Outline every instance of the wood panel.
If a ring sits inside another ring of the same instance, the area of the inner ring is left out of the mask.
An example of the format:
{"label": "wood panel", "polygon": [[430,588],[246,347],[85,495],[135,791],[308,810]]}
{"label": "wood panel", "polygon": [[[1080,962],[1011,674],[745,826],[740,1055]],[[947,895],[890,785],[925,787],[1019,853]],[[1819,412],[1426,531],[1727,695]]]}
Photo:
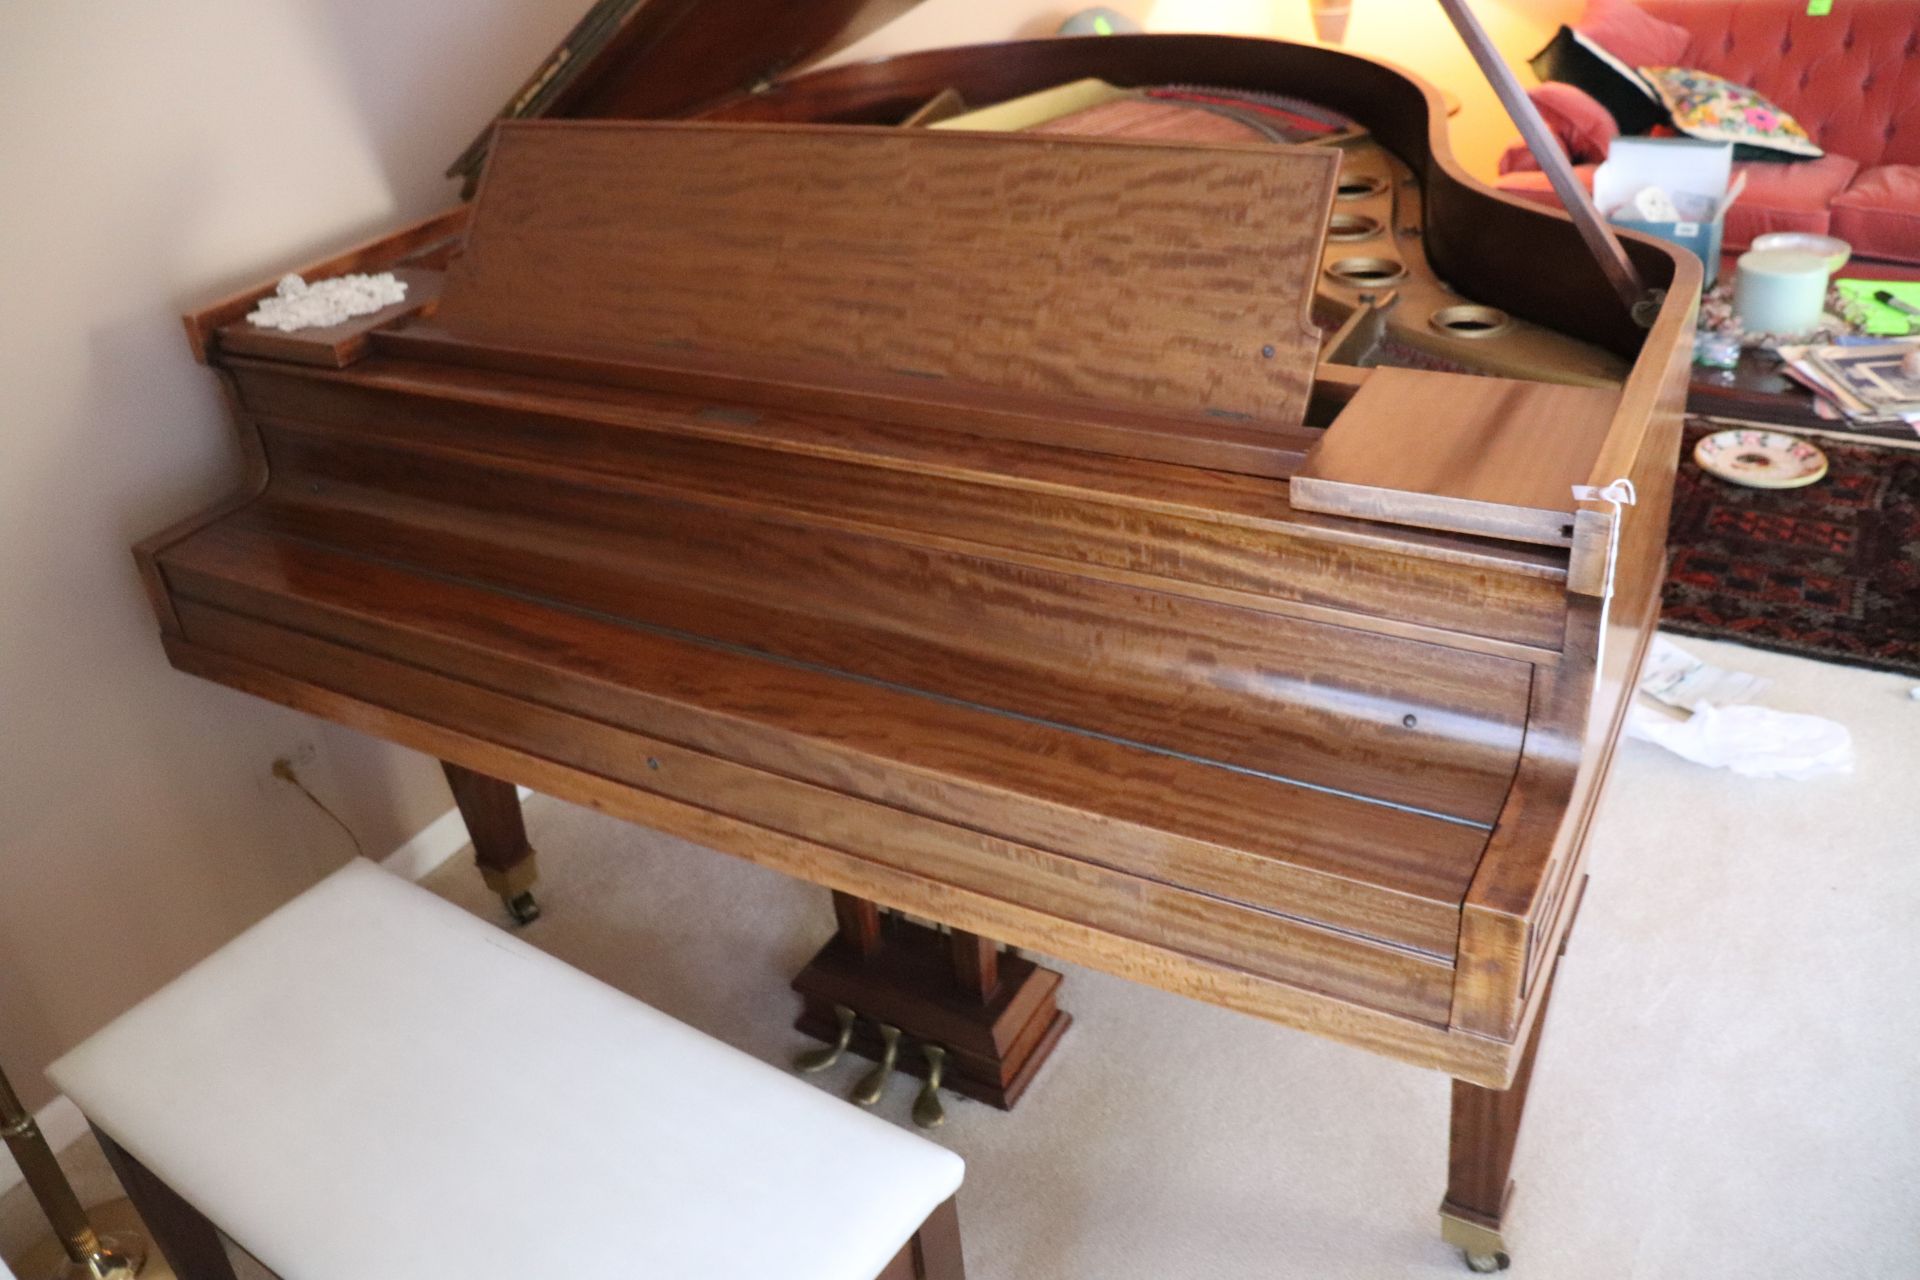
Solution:
{"label": "wood panel", "polygon": [[286,540],[228,524],[168,553],[165,572],[179,594],[506,692],[535,689],[547,704],[780,774],[1127,871],[1451,958],[1461,900],[1486,836],[1478,829],[978,711],[727,654]]}
{"label": "wood panel", "polygon": [[274,521],[286,533],[702,639],[939,697],[949,698],[1485,824],[1499,811],[1517,757],[1531,672],[1524,664],[1018,565],[985,556],[940,552],[679,502],[635,502],[574,477],[511,475],[435,457],[429,464],[394,450],[302,451],[289,440],[277,444]]}
{"label": "wood panel", "polygon": [[[1633,359],[1647,336],[1613,301],[1604,278],[1566,214],[1495,191],[1466,174],[1449,148],[1447,105],[1438,90],[1384,63],[1344,50],[1265,39],[1195,34],[1116,35],[1095,40],[1036,39],[928,50],[806,72],[709,107],[703,119],[895,123],[936,92],[953,87],[974,105],[996,102],[1089,76],[1123,87],[1194,83],[1298,96],[1350,115],[1413,170],[1428,206],[1423,248],[1438,276],[1468,290],[1470,297]],[[642,114],[651,87],[644,77],[628,76],[600,82],[580,113],[603,117]],[[1668,288],[1684,252],[1649,237],[1624,232],[1629,254],[1651,288]],[[1687,306],[1685,289],[1669,289],[1674,305]]]}
{"label": "wood panel", "polygon": [[542,792],[894,908],[1186,996],[1240,1011],[1491,1087],[1506,1087],[1520,1051],[1511,1043],[1389,1014],[1340,997],[1306,990],[1154,943],[1119,938],[1004,897],[967,890],[664,796],[285,674],[248,658],[229,656],[169,634],[162,641],[175,668]]}
{"label": "wood panel", "polygon": [[250,411],[274,417],[276,430],[323,428],[346,443],[403,440],[413,449],[446,449],[496,460],[579,467],[639,498],[686,496],[751,512],[774,507],[842,527],[1069,561],[1083,570],[1152,579],[1155,586],[1232,592],[1231,603],[1281,612],[1297,602],[1319,620],[1364,627],[1371,616],[1434,629],[1411,637],[1472,647],[1474,635],[1517,646],[1499,650],[1532,661],[1554,661],[1564,619],[1564,554],[1429,534],[1400,534],[1294,511],[1285,485],[1261,478],[873,421],[611,389],[448,377],[448,372],[362,366],[351,383],[253,367],[236,369]]}
{"label": "wood panel", "polygon": [[923,131],[533,122],[501,126],[462,254],[450,270],[438,322],[452,335],[476,342],[611,358],[669,360],[677,350],[718,357],[774,357],[802,368],[888,373],[907,385],[981,388],[1287,426],[1303,422],[1319,338],[1307,315],[1338,157],[1325,151],[970,136]]}
{"label": "wood panel", "polygon": [[1587,829],[1597,808],[1644,654],[1656,627],[1666,563],[1665,540],[1689,369],[1701,268],[1689,258],[1676,268],[1676,292],[1649,334],[1649,352],[1629,378],[1609,436],[1587,482],[1601,487],[1617,479],[1631,480],[1639,500],[1617,512],[1606,502],[1585,502],[1576,518],[1566,662],[1536,679],[1527,745],[1506,808],[1490,839],[1463,912],[1454,1026],[1503,1039],[1522,1038],[1541,1009],[1537,965],[1564,938],[1576,896],[1567,889],[1584,874]]}
{"label": "wood panel", "polygon": [[1299,509],[1562,546],[1573,544],[1575,501],[1573,486],[1587,484],[1620,404],[1620,394],[1611,390],[1384,367],[1376,371],[1329,428],[1290,483],[1293,504]]}
{"label": "wood panel", "polygon": [[186,639],[192,644],[234,657],[267,655],[272,670],[643,790],[857,855],[949,886],[1033,905],[1053,916],[1117,937],[1152,943],[1310,990],[1334,994],[1398,1016],[1439,1024],[1451,999],[1452,967],[1446,963],[928,819],[743,766],[510,695],[502,694],[185,599],[179,606]]}
{"label": "wood panel", "polygon": [[[1317,433],[1299,426],[1283,427],[1224,416],[1179,416],[1077,397],[1044,397],[987,386],[903,374],[899,369],[801,364],[777,351],[715,354],[675,345],[648,356],[594,357],[459,337],[430,320],[376,330],[370,337],[375,350],[417,361],[464,366],[489,373],[529,374],[567,382],[611,385],[760,406],[856,416],[904,426],[925,427],[1082,450],[1125,458],[1142,458],[1283,479],[1297,467]],[[1310,391],[1309,406],[1320,399]]]}

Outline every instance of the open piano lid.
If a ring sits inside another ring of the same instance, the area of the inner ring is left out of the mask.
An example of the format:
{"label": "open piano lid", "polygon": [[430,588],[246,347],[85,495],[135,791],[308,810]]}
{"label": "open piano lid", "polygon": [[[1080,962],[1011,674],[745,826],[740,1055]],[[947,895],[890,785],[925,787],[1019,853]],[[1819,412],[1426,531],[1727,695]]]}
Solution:
{"label": "open piano lid", "polygon": [[[658,118],[693,114],[700,107],[756,88],[793,69],[842,49],[916,6],[920,0],[599,0],[505,105],[496,120],[558,116],[589,118]],[[447,176],[467,178],[469,188],[484,158],[492,131],[491,122],[449,169]]]}

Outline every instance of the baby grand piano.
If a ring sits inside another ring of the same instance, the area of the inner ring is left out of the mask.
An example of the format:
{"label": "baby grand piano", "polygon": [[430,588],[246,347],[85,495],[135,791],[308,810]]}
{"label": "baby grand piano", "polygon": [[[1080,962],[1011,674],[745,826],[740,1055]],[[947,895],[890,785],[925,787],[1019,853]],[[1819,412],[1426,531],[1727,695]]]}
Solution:
{"label": "baby grand piano", "polygon": [[1322,48],[1201,35],[1052,40],[928,52],[788,76],[782,71],[889,12],[885,6],[606,0],[458,167],[478,183],[470,202],[302,271],[395,270],[411,287],[405,302],[336,327],[279,334],[244,319],[266,284],[186,318],[195,351],[227,385],[252,469],[245,490],[137,549],[175,666],[441,758],[488,881],[522,920],[537,911],[517,783],[800,876],[832,891],[840,931],[800,977],[804,1027],[875,1056],[905,1032],[902,1066],[1009,1107],[1065,1028],[1056,974],[1026,953],[1064,958],[1448,1073],[1455,1081],[1444,1231],[1478,1269],[1500,1265],[1513,1143],[1557,958],[1581,897],[1585,839],[1657,602],[1699,267],[1647,239],[1591,254],[1574,222],[1476,185],[1449,158],[1437,93],[1380,63]]}

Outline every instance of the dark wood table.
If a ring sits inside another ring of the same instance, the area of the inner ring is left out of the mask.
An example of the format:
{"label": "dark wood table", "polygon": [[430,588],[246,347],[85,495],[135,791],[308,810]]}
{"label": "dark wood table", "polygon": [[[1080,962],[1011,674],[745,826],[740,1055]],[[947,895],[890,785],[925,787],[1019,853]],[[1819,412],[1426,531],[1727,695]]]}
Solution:
{"label": "dark wood table", "polygon": [[1809,428],[1853,434],[1868,438],[1913,438],[1911,429],[1899,424],[1863,425],[1823,418],[1815,410],[1815,395],[1785,374],[1781,361],[1769,351],[1743,350],[1738,367],[1731,370],[1693,368],[1687,404],[1688,413],[1804,429]]}
{"label": "dark wood table", "polygon": [[1812,393],[1786,375],[1778,358],[1770,352],[1747,350],[1741,354],[1739,365],[1732,371],[1694,367],[1688,397],[1689,413],[1800,427],[1829,427],[1839,425],[1817,416]]}

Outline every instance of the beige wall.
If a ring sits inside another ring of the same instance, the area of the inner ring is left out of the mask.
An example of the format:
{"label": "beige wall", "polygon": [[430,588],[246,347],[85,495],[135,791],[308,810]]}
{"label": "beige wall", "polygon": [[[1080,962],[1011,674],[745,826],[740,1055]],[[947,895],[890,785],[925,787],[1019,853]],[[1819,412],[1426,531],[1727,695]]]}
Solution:
{"label": "beige wall", "polygon": [[176,317],[184,307],[451,200],[438,173],[576,15],[583,0],[175,0],[153,5],[81,0],[12,0],[0,6],[0,90],[8,104],[0,141],[0,777],[0,1059],[31,1104],[49,1097],[39,1070],[52,1056],[349,855],[346,836],[267,771],[275,755],[301,753],[308,783],[339,810],[371,853],[386,852],[450,804],[432,763],[169,670],[126,547],[231,487],[239,458],[211,376],[189,360]]}

